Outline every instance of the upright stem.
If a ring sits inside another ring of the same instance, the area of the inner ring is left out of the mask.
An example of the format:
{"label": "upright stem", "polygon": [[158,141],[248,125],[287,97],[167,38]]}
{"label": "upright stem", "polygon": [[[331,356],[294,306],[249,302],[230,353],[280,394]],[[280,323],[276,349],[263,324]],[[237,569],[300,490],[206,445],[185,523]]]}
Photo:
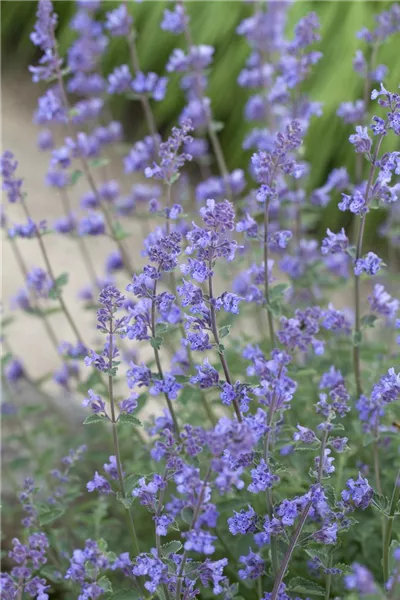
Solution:
{"label": "upright stem", "polygon": [[331,582],[332,576],[330,570],[332,568],[333,564],[333,552],[332,552],[329,558],[328,563],[329,572],[326,576],[325,583],[325,600],[329,600],[330,596],[331,586]]}
{"label": "upright stem", "polygon": [[[87,272],[95,289],[97,288],[97,276],[94,265],[91,258],[90,254],[87,249],[83,237],[78,234],[76,237],[78,244],[79,249],[81,253]],[[64,210],[66,218],[71,214],[71,205],[69,196],[67,191],[65,188],[61,188],[60,193],[61,200]]]}
{"label": "upright stem", "polygon": [[[276,578],[270,600],[276,600],[277,598],[280,586],[285,576],[287,568],[291,559],[294,550],[303,528],[312,505],[312,500],[310,500],[304,508],[298,523],[290,541],[278,574]],[[321,443],[319,466],[317,481],[318,485],[322,482],[323,469],[323,461],[327,440],[328,440],[329,432],[325,431],[323,439]]]}
{"label": "upright stem", "polygon": [[[166,217],[166,234],[169,235],[170,233],[170,225],[169,210],[171,207],[172,183],[167,183],[166,208],[168,209]],[[213,426],[215,425],[216,421],[215,417],[207,401],[203,390],[200,390],[200,395],[201,401],[208,418]],[[177,303],[181,307],[176,290],[176,282],[174,270],[170,273],[172,289],[175,295]],[[192,371],[194,371],[194,362],[190,347],[188,345],[187,349],[189,362],[191,367]],[[180,328],[182,338],[186,338],[186,334],[183,325],[181,321]]]}
{"label": "upright stem", "polygon": [[[90,170],[87,159],[83,156],[79,156],[79,158],[84,174],[102,212],[105,219],[111,235],[119,250],[126,270],[132,278],[134,274],[134,269],[129,256],[122,241],[115,237],[113,222],[105,205],[101,198],[93,176]],[[71,109],[66,91],[64,85],[62,72],[60,67],[57,67],[57,79],[64,106],[69,115]],[[67,127],[72,138],[75,136],[75,128],[68,116],[67,123]],[[54,37],[54,44],[56,48],[55,35]]]}
{"label": "upright stem", "polygon": [[[140,94],[139,96],[143,109],[147,123],[148,128],[154,142],[155,149],[158,150],[159,146],[159,140],[158,140],[156,124],[153,112],[148,98],[146,94]],[[139,57],[136,45],[136,32],[134,27],[128,37],[128,44],[130,53],[131,61],[135,74],[141,71]],[[128,2],[125,0],[125,4],[128,9]]]}
{"label": "upright stem", "polygon": [[[211,474],[211,465],[207,471],[203,483],[198,499],[194,512],[191,524],[189,530],[189,532],[193,530],[199,516],[201,507],[204,499],[204,496],[208,480]],[[185,567],[188,555],[188,553],[185,549],[179,571],[177,577],[176,596],[176,600],[180,600],[182,584],[182,580]]]}
{"label": "upright stem", "polygon": [[[38,226],[35,226],[35,234],[38,241],[43,258],[49,275],[54,285],[56,280],[40,231]],[[58,293],[58,300],[63,311],[76,338],[80,343],[84,345],[84,343],[77,327],[73,319],[71,314],[68,309],[61,293]],[[27,218],[33,221],[31,218],[30,212],[26,203],[24,199],[21,199],[21,204]]]}
{"label": "upright stem", "polygon": [[[229,178],[229,173],[221,146],[217,135],[213,127],[211,109],[207,109],[204,105],[205,98],[202,87],[201,74],[195,66],[194,71],[196,79],[197,94],[201,101],[204,108],[207,112],[207,130],[211,143],[217,162],[220,173],[225,183],[228,200],[233,201],[233,193]],[[194,45],[188,21],[187,19],[186,22],[184,32],[188,51],[189,53]],[[183,0],[177,0],[183,11],[185,10]]]}
{"label": "upright stem", "polygon": [[396,510],[400,495],[400,468],[396,477],[389,508],[389,514],[386,518],[386,524],[384,533],[383,548],[383,560],[382,558],[383,572],[384,584],[386,584],[389,579],[390,574],[389,569],[389,561],[390,557],[389,555],[392,533]]}
{"label": "upright stem", "polygon": [[[108,378],[109,397],[111,412],[112,428],[114,451],[116,459],[118,477],[121,493],[124,498],[126,498],[126,494],[124,482],[122,465],[121,463],[117,424],[115,409],[115,404],[113,388],[113,377],[111,373],[113,354],[113,320],[111,316],[110,321],[109,357],[109,366],[110,372]],[[134,550],[136,555],[140,554],[140,549],[137,536],[132,514],[129,508],[127,510],[129,525],[131,532]]]}
{"label": "upright stem", "polygon": [[[216,418],[206,398],[205,394],[201,388],[200,391],[200,397],[202,405],[207,416],[210,421],[212,426],[215,426],[216,422]],[[192,353],[190,348],[188,345],[187,350],[189,363],[192,371],[194,372],[195,365]],[[186,337],[186,333],[184,329],[182,322],[180,325],[180,330],[182,338]]]}
{"label": "upright stem", "polygon": [[[273,419],[277,397],[277,394],[275,390],[271,400],[271,404],[269,408],[267,424],[268,426],[268,430],[266,434],[264,446],[264,459],[267,464],[269,463],[269,449]],[[271,550],[272,568],[274,576],[278,571],[279,566],[278,563],[278,555],[276,539],[271,535]],[[267,487],[266,494],[267,513],[270,519],[272,519],[273,513],[273,497],[272,490]],[[279,370],[277,379],[279,380],[284,366],[282,364]]]}
{"label": "upright stem", "polygon": [[[378,44],[375,44],[372,51],[372,54],[367,66],[367,74],[364,80],[363,100],[364,112],[364,116],[360,124],[364,125],[366,119],[367,113],[368,102],[371,84],[370,73],[374,68],[376,60],[377,52],[379,47]],[[356,178],[358,184],[362,181],[362,160],[363,158],[361,154],[357,154],[356,159]]]}
{"label": "upright stem", "polygon": [[88,163],[84,157],[80,157],[81,164],[87,180],[92,191],[101,209],[113,240],[114,240],[120,252],[124,265],[125,269],[131,278],[136,273],[131,262],[130,257],[125,248],[122,241],[114,236],[114,227],[112,219],[107,208],[102,201],[99,194],[96,184],[89,167]]}
{"label": "upright stem", "polygon": [[[166,207],[167,211],[166,218],[166,234],[169,235],[170,233],[170,215],[169,215],[171,204],[171,203],[172,183],[167,183]],[[173,275],[173,270],[172,273]]]}
{"label": "upright stem", "polygon": [[[57,354],[58,352],[59,343],[56,335],[46,314],[42,309],[35,297],[32,294],[30,301],[33,307],[42,320],[47,334]],[[28,274],[28,270],[26,266],[23,258],[19,250],[17,242],[14,238],[10,237],[9,240],[10,240],[11,248],[20,269],[26,281]]]}
{"label": "upright stem", "polygon": [[[151,329],[153,338],[157,337],[156,336],[156,317],[155,312],[156,306],[155,302],[157,291],[157,278],[154,281],[153,293],[151,305]],[[179,441],[180,431],[176,415],[174,410],[173,405],[168,393],[164,392],[165,399],[174,424],[174,431],[176,439]],[[162,380],[164,379],[163,372],[158,349],[153,345],[154,355],[159,375]]]}
{"label": "upright stem", "polygon": [[[269,330],[269,334],[272,346],[274,348],[276,344],[273,316],[269,306],[270,300],[269,289],[268,258],[268,254],[269,214],[270,198],[269,194],[265,201],[264,214],[264,238],[263,243],[264,265],[264,290]],[[271,168],[271,174],[269,178],[269,186],[272,188],[277,170],[279,159],[278,157]]]}
{"label": "upright stem", "polygon": [[[354,280],[355,326],[354,331],[355,337],[360,338],[361,334],[361,318],[360,295],[360,276],[355,274],[354,276]],[[368,207],[372,185],[376,169],[376,162],[384,137],[383,133],[378,138],[374,154],[372,158],[370,171],[365,194],[365,203]],[[358,339],[356,343],[353,347],[353,356],[354,370],[357,394],[358,398],[362,393],[361,371],[360,360],[360,343]],[[366,216],[362,216],[360,224],[356,248],[356,261],[361,258],[363,247],[363,241],[365,229]]]}
{"label": "upright stem", "polygon": [[376,438],[373,443],[373,455],[374,467],[374,471],[376,486],[377,490],[379,494],[382,494],[382,490],[380,472],[379,449],[378,445],[378,441]]}
{"label": "upright stem", "polygon": [[[212,275],[208,276],[208,281],[209,301],[210,305],[211,327],[215,342],[217,346],[218,351],[218,355],[224,372],[226,381],[232,386],[232,381],[228,365],[224,354],[220,350],[220,341],[216,319],[216,316],[214,303],[213,288]],[[239,405],[236,398],[233,401],[233,406],[239,422],[242,422],[243,419],[241,413]],[[211,259],[209,267],[211,273]]]}

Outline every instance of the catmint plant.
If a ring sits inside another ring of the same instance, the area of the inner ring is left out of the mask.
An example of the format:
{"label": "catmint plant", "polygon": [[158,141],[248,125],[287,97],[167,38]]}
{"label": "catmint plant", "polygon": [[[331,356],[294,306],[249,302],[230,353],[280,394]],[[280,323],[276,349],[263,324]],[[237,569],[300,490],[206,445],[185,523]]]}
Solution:
{"label": "catmint plant", "polygon": [[[314,165],[307,162],[308,131],[325,108],[308,80],[321,75],[321,24],[317,12],[304,13],[291,30],[290,2],[245,2],[242,19],[234,28],[251,49],[236,83],[249,92],[243,117],[251,126],[242,144],[251,161],[234,169],[226,162],[208,86],[209,72],[220,50],[197,39],[196,9],[180,0],[162,8],[157,35],[183,43],[165,58],[165,72],[143,71],[139,40],[146,33],[137,3],[125,2],[105,6],[98,0],[78,0],[70,25],[73,38],[64,56],[57,39],[57,7],[49,0],[39,0],[31,41],[38,50],[38,62],[29,68],[33,82],[44,84],[34,116],[38,128],[38,149],[48,155],[49,166],[45,182],[59,196],[62,215],[51,224],[33,221],[31,204],[12,149],[2,153],[1,170],[5,199],[22,207],[24,222],[14,222],[8,209],[1,212],[1,223],[23,276],[24,286],[12,297],[11,310],[40,316],[60,362],[55,372],[37,380],[14,350],[12,320],[5,311],[2,334],[5,401],[2,406],[6,472],[4,554],[1,595],[10,600],[62,598],[192,600],[197,597],[221,597],[225,600],[300,600],[326,598],[394,600],[400,593],[400,562],[398,532],[400,477],[398,452],[400,383],[399,362],[399,302],[395,263],[364,236],[375,208],[387,209],[388,219],[379,231],[393,239],[400,188],[400,153],[384,146],[400,134],[400,95],[386,84],[387,68],[377,63],[380,46],[400,32],[400,9],[396,3],[378,15],[373,29],[358,33],[367,48],[352,59],[355,72],[363,78],[363,97],[337,106],[337,127],[355,126],[348,139],[356,155],[355,165],[331,165],[314,190],[309,188]],[[69,274],[56,275],[46,236],[68,235],[77,245],[88,275],[77,304],[63,297]],[[129,139],[129,147],[119,145],[128,135],[112,114],[114,96],[126,102],[139,101],[147,130],[142,139]],[[157,131],[157,106],[167,98],[177,99],[180,89],[185,100],[177,122],[165,131]],[[86,237],[114,241],[101,272],[96,266]],[[49,317],[55,305],[68,321],[73,337],[64,341]],[[32,264],[20,251],[21,240],[39,244],[44,264]],[[316,235],[328,205],[346,219]],[[105,73],[107,51],[115,38],[122,43],[118,62]],[[21,402],[25,382],[42,392],[36,405]],[[95,335],[86,340],[77,324],[81,308]],[[78,181],[85,186],[79,197],[80,213],[70,210]],[[122,164],[123,175],[116,177],[109,165],[110,154]],[[49,378],[63,390],[61,400],[44,386]]]}

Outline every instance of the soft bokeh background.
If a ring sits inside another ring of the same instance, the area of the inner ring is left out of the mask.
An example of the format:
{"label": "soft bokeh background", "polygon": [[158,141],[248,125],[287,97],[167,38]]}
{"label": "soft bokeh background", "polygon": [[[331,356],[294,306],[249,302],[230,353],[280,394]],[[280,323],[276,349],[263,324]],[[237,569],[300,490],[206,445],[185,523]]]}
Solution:
{"label": "soft bokeh background", "polygon": [[[295,1],[289,12],[288,31],[289,37],[297,20],[311,9],[319,15],[322,25],[322,42],[318,45],[324,56],[313,71],[313,75],[307,83],[312,99],[323,102],[324,114],[322,118],[314,119],[308,136],[307,157],[311,164],[310,189],[322,185],[331,169],[344,164],[351,167],[354,162],[354,153],[347,141],[350,130],[335,116],[339,102],[362,97],[363,82],[352,70],[352,58],[357,48],[364,47],[355,34],[363,27],[372,26],[374,14],[388,8],[393,3],[385,1],[335,1]],[[216,49],[211,73],[209,90],[216,120],[225,124],[220,136],[230,169],[247,165],[247,157],[240,147],[247,126],[242,119],[243,109],[249,92],[236,86],[236,78],[249,52],[246,41],[235,34],[236,27],[253,9],[250,4],[238,1],[189,1],[189,11],[192,21],[194,42],[214,45]],[[28,0],[2,0],[1,42],[3,54],[2,69],[6,71],[25,68],[34,57],[34,48],[29,39],[35,18],[36,2]],[[163,73],[167,58],[174,47],[182,42],[181,38],[161,31],[159,27],[163,10],[169,2],[145,0],[132,6],[138,32],[138,46],[142,69]],[[183,104],[183,99],[175,74],[171,79],[166,100],[153,106],[160,130],[168,128],[175,122]],[[128,135],[137,138],[146,131],[138,104],[118,99],[114,104],[115,114],[124,120]],[[385,84],[395,90],[400,80],[399,42],[395,35],[380,49],[377,62],[389,65],[389,75]],[[74,1],[55,1],[60,20],[58,35],[62,51],[66,49],[73,34],[67,26],[74,10]],[[109,73],[114,66],[128,61],[128,51],[124,39],[113,39],[103,62],[104,73]],[[321,212],[320,233],[326,229],[327,224],[333,228],[346,223],[348,217],[337,211],[336,204]],[[369,218],[367,237],[374,237],[377,226],[384,216],[376,211],[373,218]],[[103,12],[115,7],[116,2],[103,1]]]}

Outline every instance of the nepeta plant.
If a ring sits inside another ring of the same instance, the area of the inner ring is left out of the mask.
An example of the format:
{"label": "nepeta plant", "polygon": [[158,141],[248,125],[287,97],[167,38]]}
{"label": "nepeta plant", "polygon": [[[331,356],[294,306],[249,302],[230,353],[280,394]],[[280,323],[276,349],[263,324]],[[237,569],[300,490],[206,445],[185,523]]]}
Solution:
{"label": "nepeta plant", "polygon": [[[380,45],[400,32],[400,7],[394,4],[376,18],[374,29],[358,33],[367,50],[357,52],[352,65],[364,81],[363,98],[338,107],[356,155],[355,164],[333,168],[321,188],[308,189],[307,131],[325,108],[306,94],[306,81],[322,57],[318,49],[321,25],[315,12],[302,17],[291,33],[286,23],[290,5],[285,2],[253,2],[236,31],[251,47],[237,84],[250,90],[243,117],[251,124],[242,148],[253,152],[248,166],[229,172],[206,86],[215,48],[194,42],[196,27],[183,0],[164,10],[160,35],[175,35],[181,44],[166,61],[166,75],[141,71],[134,6],[126,1],[116,7],[94,0],[79,1],[70,26],[76,36],[64,57],[57,43],[57,16],[50,0],[40,0],[31,40],[38,49],[38,64],[30,67],[33,81],[43,86],[34,119],[39,126],[38,148],[50,155],[46,183],[60,199],[63,215],[52,224],[33,221],[29,197],[14,154],[6,149],[0,163],[6,200],[20,204],[26,221],[13,224],[4,208],[1,221],[25,282],[10,306],[40,319],[61,361],[52,378],[71,398],[61,418],[45,390],[45,381],[32,381],[21,358],[14,355],[5,317],[3,375],[7,400],[2,406],[13,457],[7,472],[21,508],[4,499],[13,532],[6,538],[1,590],[4,599],[91,598],[183,600],[221,596],[226,600],[282,600],[314,598],[399,598],[400,582],[398,418],[400,393],[398,314],[395,281],[378,249],[366,247],[364,231],[372,209],[385,208],[390,251],[399,244],[395,226],[400,188],[400,152],[385,150],[386,140],[400,135],[400,95],[386,86],[387,68],[377,63]],[[73,308],[63,297],[69,274],[54,272],[45,237],[56,234],[75,239],[87,271],[87,284],[78,295],[88,315],[96,310],[96,340],[82,339]],[[124,178],[111,177],[107,155],[123,138],[123,125],[112,119],[110,98],[115,94],[140,103],[148,132],[123,155]],[[169,94],[181,94],[185,101],[180,118],[169,134],[159,134],[152,106]],[[314,226],[329,201],[353,218],[357,230],[328,228],[323,240],[313,238]],[[100,65],[113,37],[126,39],[126,61],[105,77]],[[89,236],[111,238],[115,246],[98,274],[86,243]],[[18,401],[24,378],[44,393],[38,407],[21,407]],[[42,266],[26,264],[18,246],[21,237],[40,245]],[[61,340],[49,317],[54,310],[62,312],[70,327],[70,339]],[[86,182],[79,215],[71,212],[71,195],[78,180]],[[84,426],[68,430],[65,413],[80,421],[79,401],[86,413]],[[131,234],[133,221],[143,224],[143,248]],[[16,535],[14,525],[22,512],[21,530]],[[144,176],[132,184],[132,173]]]}

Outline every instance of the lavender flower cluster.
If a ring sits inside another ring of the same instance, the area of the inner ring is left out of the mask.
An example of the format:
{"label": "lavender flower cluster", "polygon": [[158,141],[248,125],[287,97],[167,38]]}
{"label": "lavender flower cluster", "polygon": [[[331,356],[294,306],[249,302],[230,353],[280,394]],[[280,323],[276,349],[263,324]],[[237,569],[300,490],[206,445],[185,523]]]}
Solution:
{"label": "lavender flower cluster", "polygon": [[[122,598],[176,600],[220,596],[225,600],[304,600],[312,598],[400,598],[400,546],[398,522],[400,489],[398,424],[400,392],[399,299],[383,258],[363,246],[370,211],[385,210],[387,231],[392,231],[400,195],[400,151],[385,151],[385,141],[400,137],[400,94],[386,88],[387,66],[376,64],[381,45],[400,32],[400,7],[395,3],[377,16],[373,29],[359,32],[360,45],[352,65],[364,83],[364,98],[338,106],[337,116],[352,129],[348,139],[355,151],[355,168],[335,167],[319,189],[308,189],[307,132],[325,108],[306,94],[306,83],[321,58],[318,14],[308,13],[288,32],[289,2],[253,2],[250,15],[236,27],[251,49],[237,83],[250,91],[243,118],[251,125],[242,146],[253,153],[246,168],[228,171],[207,89],[214,47],[193,43],[194,24],[184,0],[165,8],[160,26],[164,36],[176,35],[179,45],[166,60],[165,75],[141,71],[134,6],[127,2],[104,12],[99,0],[78,0],[70,28],[76,36],[64,57],[57,42],[57,15],[50,0],[39,0],[32,42],[38,49],[38,63],[30,68],[33,81],[44,85],[33,120],[39,125],[38,148],[50,156],[46,180],[65,211],[54,223],[35,222],[15,155],[7,149],[1,157],[2,188],[10,204],[20,204],[26,221],[12,224],[4,207],[1,222],[26,282],[13,299],[12,306],[40,319],[60,361],[52,380],[75,396],[84,393],[85,423],[95,435],[68,455],[43,478],[27,478],[19,495],[23,532],[8,545],[0,592],[6,600],[64,598]],[[78,243],[89,281],[78,295],[85,308],[97,311],[96,329],[104,341],[92,348],[79,331],[75,311],[63,295],[69,275],[55,273],[46,243],[46,235],[67,235]],[[117,94],[140,103],[149,132],[123,156],[124,180],[110,179],[107,154],[124,138],[123,124],[110,119],[110,98]],[[177,94],[180,87],[185,102],[178,122],[166,140],[158,133],[152,105],[170,94]],[[317,215],[332,201],[351,218],[355,228],[327,229],[323,240],[314,239],[308,216]],[[4,330],[4,378],[11,391],[18,394],[20,381],[29,377]],[[108,46],[116,36],[124,39],[129,60],[105,76],[100,67]],[[111,238],[116,246],[99,274],[86,244],[89,236]],[[152,227],[144,237],[139,269],[130,227],[149,216]],[[20,237],[39,245],[43,266],[27,266],[19,249]],[[70,211],[70,197],[79,178],[88,185],[80,200],[80,216]],[[56,308],[70,327],[70,339],[61,339],[49,316]],[[395,253],[400,238],[390,234],[388,246]],[[3,415],[23,421],[17,407]],[[143,174],[142,182],[132,185],[131,173]],[[52,530],[65,520],[67,532]],[[140,358],[144,347],[151,359]],[[89,462],[85,454],[96,446]],[[342,298],[352,298],[344,309]]]}

